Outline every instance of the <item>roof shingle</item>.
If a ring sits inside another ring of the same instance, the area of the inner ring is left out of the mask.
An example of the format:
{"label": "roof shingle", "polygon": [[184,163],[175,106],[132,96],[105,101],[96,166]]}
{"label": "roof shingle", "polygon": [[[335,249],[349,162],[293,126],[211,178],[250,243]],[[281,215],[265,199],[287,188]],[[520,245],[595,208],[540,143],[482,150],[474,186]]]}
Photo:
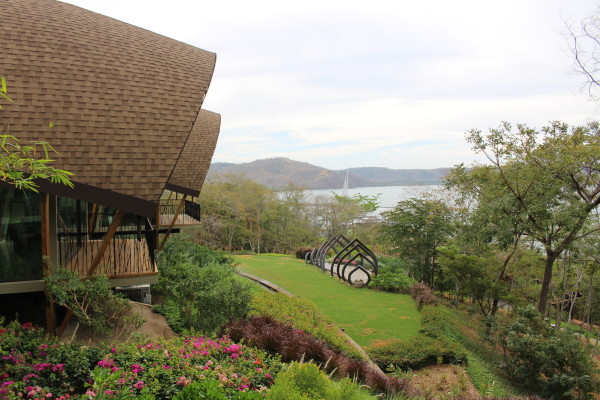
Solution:
{"label": "roof shingle", "polygon": [[[0,60],[0,76],[5,76],[9,86],[9,94],[16,103],[5,106],[0,125],[22,140],[46,140],[60,152],[55,166],[73,172],[76,190],[70,195],[75,198],[89,196],[77,189],[78,185],[111,192],[108,197],[125,199],[131,196],[137,205],[123,204],[125,209],[145,204],[143,214],[149,214],[150,204],[158,201],[193,126],[211,81],[216,59],[215,54],[105,16],[71,5],[52,0],[0,0],[2,19],[0,26],[0,42],[3,48]],[[46,128],[51,120],[59,124],[53,129]]]}

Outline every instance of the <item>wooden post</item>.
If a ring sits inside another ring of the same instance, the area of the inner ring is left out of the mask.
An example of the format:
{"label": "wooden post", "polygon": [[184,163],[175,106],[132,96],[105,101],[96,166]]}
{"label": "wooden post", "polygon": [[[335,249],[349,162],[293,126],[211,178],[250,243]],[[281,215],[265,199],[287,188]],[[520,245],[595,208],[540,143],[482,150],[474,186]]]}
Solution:
{"label": "wooden post", "polygon": [[[50,275],[51,271],[50,266],[51,253],[50,234],[50,218],[49,195],[48,193],[40,193],[40,197],[41,201],[40,205],[41,213],[41,236],[42,258],[42,268],[44,277]],[[53,335],[55,330],[55,322],[54,303],[48,295],[47,288],[45,284],[46,308],[46,328],[48,334]]]}
{"label": "wooden post", "polygon": [[156,218],[155,225],[155,243],[154,245],[155,249],[158,248],[159,244],[159,239],[160,221],[160,198],[156,208],[156,213],[155,220]]}
{"label": "wooden post", "polygon": [[119,210],[115,216],[100,247],[91,264],[86,277],[91,277],[102,259],[104,255],[106,250],[115,234],[122,220],[124,215],[123,211]]}
{"label": "wooden post", "polygon": [[98,206],[94,203],[92,206],[91,214],[89,223],[88,232],[93,233],[94,231],[95,220]]}
{"label": "wooden post", "polygon": [[158,248],[159,251],[162,251],[170,234],[170,233],[174,226],[176,222],[179,215],[183,209],[187,195],[184,195],[179,204],[176,212],[170,225],[167,230],[163,239],[159,247]]}

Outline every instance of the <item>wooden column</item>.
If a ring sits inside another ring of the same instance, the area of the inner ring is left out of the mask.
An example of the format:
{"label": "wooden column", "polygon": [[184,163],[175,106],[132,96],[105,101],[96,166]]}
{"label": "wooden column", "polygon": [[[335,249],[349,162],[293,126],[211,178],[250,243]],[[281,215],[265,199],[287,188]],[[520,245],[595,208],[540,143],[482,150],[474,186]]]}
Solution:
{"label": "wooden column", "polygon": [[102,259],[121,222],[124,215],[124,211],[118,210],[113,220],[110,225],[102,243],[97,253],[94,257],[90,266],[88,270],[87,277],[91,277]]}
{"label": "wooden column", "polygon": [[155,225],[155,249],[157,249],[159,245],[159,241],[160,221],[160,198],[156,208]]}
{"label": "wooden column", "polygon": [[[41,201],[40,205],[41,213],[41,236],[42,258],[42,268],[44,277],[49,275],[51,273],[50,264],[51,255],[50,218],[50,209],[49,205],[50,201],[48,193],[40,193],[40,197]],[[46,327],[48,334],[53,335],[55,330],[55,321],[54,304],[48,295],[47,288],[45,288],[46,302]]]}

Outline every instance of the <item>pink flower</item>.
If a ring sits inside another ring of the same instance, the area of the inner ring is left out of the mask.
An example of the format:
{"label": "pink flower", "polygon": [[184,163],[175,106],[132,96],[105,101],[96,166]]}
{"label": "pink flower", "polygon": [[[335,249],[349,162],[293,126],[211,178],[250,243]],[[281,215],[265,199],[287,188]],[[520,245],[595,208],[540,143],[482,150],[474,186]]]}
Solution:
{"label": "pink flower", "polygon": [[131,369],[132,373],[136,374],[142,371],[143,371],[143,367],[136,363],[134,363],[133,365],[132,363]]}
{"label": "pink flower", "polygon": [[115,352],[116,354],[116,350],[117,351],[115,347],[112,347],[110,350],[110,352],[114,354]]}
{"label": "pink flower", "polygon": [[112,368],[114,365],[114,360],[112,359],[108,359],[110,360],[103,360],[99,361],[97,365],[102,368]]}
{"label": "pink flower", "polygon": [[52,367],[52,364],[48,363],[39,363],[41,364],[37,364],[33,365],[33,369],[38,372],[45,371],[43,370],[48,369]]}
{"label": "pink flower", "polygon": [[144,383],[143,381],[139,381],[133,385],[134,388],[140,390],[144,387]]}
{"label": "pink flower", "polygon": [[91,389],[88,389],[85,394],[88,396],[92,397],[96,397],[96,393]]}
{"label": "pink flower", "polygon": [[186,386],[189,385],[191,382],[191,380],[183,376],[182,376],[178,378],[177,384],[180,385]]}
{"label": "pink flower", "polygon": [[236,353],[232,353],[230,357],[233,359],[236,359],[240,356]]}
{"label": "pink flower", "polygon": [[62,371],[63,373],[64,369],[65,364],[57,364],[52,367],[52,371],[61,373]]}

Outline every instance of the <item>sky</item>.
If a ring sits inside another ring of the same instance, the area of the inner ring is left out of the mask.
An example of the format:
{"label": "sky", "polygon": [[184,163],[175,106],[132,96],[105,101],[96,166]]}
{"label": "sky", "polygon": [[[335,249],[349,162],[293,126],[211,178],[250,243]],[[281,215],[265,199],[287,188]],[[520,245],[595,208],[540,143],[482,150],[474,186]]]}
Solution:
{"label": "sky", "polygon": [[187,0],[66,0],[71,3],[216,53],[217,65],[203,108],[220,113],[222,117],[221,133],[212,162],[246,162],[264,158],[285,157],[332,169],[372,166],[394,168],[436,168],[482,160],[465,141],[465,132],[471,129],[487,130],[498,126],[503,120],[539,128],[557,119],[578,126],[599,117],[600,109],[582,88],[583,78],[575,73],[566,35],[565,21],[576,22],[598,10],[599,2],[591,0],[394,0],[318,0],[289,1]]}

